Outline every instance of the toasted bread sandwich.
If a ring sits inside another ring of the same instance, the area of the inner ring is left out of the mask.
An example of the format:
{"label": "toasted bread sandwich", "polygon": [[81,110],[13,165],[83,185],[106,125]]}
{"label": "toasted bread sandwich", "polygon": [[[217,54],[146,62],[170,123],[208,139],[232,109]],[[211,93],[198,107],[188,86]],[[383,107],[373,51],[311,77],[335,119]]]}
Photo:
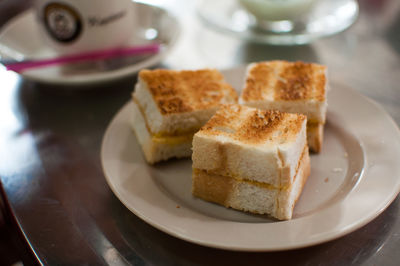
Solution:
{"label": "toasted bread sandwich", "polygon": [[306,126],[307,120],[306,115],[280,112],[272,110],[261,110],[241,105],[234,104],[230,105],[223,105],[209,121],[194,135],[192,161],[193,159],[192,190],[193,195],[202,199],[240,210],[261,214],[268,214],[278,219],[283,220],[291,219],[294,206],[310,173],[310,162],[306,136]]}
{"label": "toasted bread sandwich", "polygon": [[140,71],[133,95],[132,93],[134,109],[132,117],[132,127],[141,146],[146,159],[150,163],[154,163],[174,157],[190,157],[193,134],[203,126],[216,111],[220,104],[237,102],[238,97],[235,91],[224,79],[221,73],[216,70],[208,69],[192,71],[159,70],[144,70]]}
{"label": "toasted bread sandwich", "polygon": [[327,79],[325,66],[313,63],[278,61],[269,61],[250,64],[247,70],[245,85],[239,100],[241,104],[262,109],[272,109],[284,112],[297,113],[301,113],[306,115],[308,120],[307,129],[307,137],[310,150],[319,153],[322,147],[323,137],[323,130],[326,118],[327,102]]}

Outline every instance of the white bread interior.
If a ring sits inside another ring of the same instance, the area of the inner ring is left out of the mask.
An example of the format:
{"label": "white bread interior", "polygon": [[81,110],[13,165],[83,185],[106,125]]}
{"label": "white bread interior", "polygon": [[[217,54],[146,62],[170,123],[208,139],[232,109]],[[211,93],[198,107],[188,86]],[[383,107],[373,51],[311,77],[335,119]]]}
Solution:
{"label": "white bread interior", "polygon": [[[213,118],[198,132],[194,135],[193,142],[193,152],[192,156],[193,168],[205,170],[221,175],[234,177],[271,184],[277,187],[285,187],[291,184],[293,181],[303,149],[306,144],[306,119],[300,121],[300,126],[289,130],[289,134],[294,135],[286,141],[277,137],[275,142],[267,140],[262,143],[253,144],[238,140],[235,136],[233,132],[237,131],[244,124],[248,122],[249,118],[259,111],[256,109],[244,106],[238,106],[232,105],[221,108],[215,117],[219,123],[221,120],[217,115],[230,115],[225,124],[213,124]],[[274,130],[273,135],[278,135],[287,130],[286,126],[294,126],[291,123],[292,119],[297,119],[299,115],[285,113],[280,124]],[[239,107],[237,113],[233,107]],[[208,131],[203,129],[208,127]]]}
{"label": "white bread interior", "polygon": [[239,179],[207,172],[206,170],[193,169],[192,190],[193,195],[202,199],[220,204],[226,207],[230,207],[239,210],[260,214],[268,214],[280,220],[287,220],[292,218],[294,207],[302,191],[304,185],[310,173],[310,160],[307,146],[305,146],[295,177],[292,184],[285,188],[278,188],[270,186],[257,182]]}
{"label": "white bread interior", "polygon": [[192,139],[192,135],[160,137],[155,137],[148,131],[145,120],[137,104],[133,101],[133,109],[131,122],[131,126],[136,135],[138,141],[142,148],[143,153],[147,162],[151,164],[172,158],[177,158],[190,157],[191,153]]}

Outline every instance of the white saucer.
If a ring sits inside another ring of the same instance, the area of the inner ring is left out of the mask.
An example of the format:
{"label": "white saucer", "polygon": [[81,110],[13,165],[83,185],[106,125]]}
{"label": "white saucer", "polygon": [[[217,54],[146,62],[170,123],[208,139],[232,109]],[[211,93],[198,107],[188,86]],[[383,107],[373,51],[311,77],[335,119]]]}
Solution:
{"label": "white saucer", "polygon": [[198,12],[203,21],[214,29],[227,33],[246,40],[275,45],[300,45],[309,43],[316,39],[334,34],[343,31],[352,25],[358,16],[359,8],[356,0],[319,0],[307,19],[299,23],[295,24],[293,30],[286,32],[279,33],[263,30],[257,27],[255,18],[241,7],[237,1],[229,0],[222,0],[214,1],[202,0],[198,6]]}
{"label": "white saucer", "polygon": [[[149,5],[137,3],[132,3],[137,5],[136,21],[139,23],[139,28],[135,33],[129,44],[130,45],[140,45],[155,42],[162,44],[162,48],[159,53],[138,59],[112,59],[102,62],[80,64],[79,66],[68,67],[54,66],[34,69],[23,72],[22,76],[28,79],[44,83],[68,85],[80,85],[97,83],[116,79],[133,74],[143,68],[149,67],[158,63],[164,58],[177,39],[180,31],[180,26],[177,20],[166,11],[157,7]],[[57,52],[45,44],[40,36],[38,27],[33,10],[28,10],[15,18],[5,25],[0,34],[0,55],[2,60],[16,60],[41,59],[57,56]]]}
{"label": "white saucer", "polygon": [[[361,227],[376,217],[394,200],[400,189],[400,131],[389,115],[376,103],[339,83],[332,83],[328,96],[329,108],[322,153],[311,155],[311,174],[294,211],[294,219],[287,221],[277,221],[265,216],[254,215],[230,209],[195,198],[191,194],[191,160],[172,160],[152,166],[148,165],[143,157],[141,149],[130,126],[133,104],[130,102],[123,106],[110,124],[104,135],[101,151],[101,160],[106,179],[111,189],[124,205],[141,219],[162,231],[181,239],[201,245],[231,250],[252,251],[263,251],[284,250],[309,246],[328,241],[349,233]],[[236,88],[241,88],[244,79],[245,67],[223,71],[226,80]]]}

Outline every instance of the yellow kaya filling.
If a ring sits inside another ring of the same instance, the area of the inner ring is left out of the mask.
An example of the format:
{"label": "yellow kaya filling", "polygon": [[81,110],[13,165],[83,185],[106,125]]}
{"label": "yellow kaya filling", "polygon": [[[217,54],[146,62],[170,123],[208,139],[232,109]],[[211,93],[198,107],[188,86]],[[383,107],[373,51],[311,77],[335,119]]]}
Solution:
{"label": "yellow kaya filling", "polygon": [[146,125],[147,129],[151,135],[155,138],[170,138],[186,136],[190,136],[195,134],[200,128],[198,128],[187,130],[176,130],[172,133],[168,132],[164,132],[152,133],[149,128],[146,120]]}
{"label": "yellow kaya filling", "polygon": [[156,143],[160,143],[172,145],[177,145],[182,143],[191,142],[193,137],[194,133],[193,134],[189,134],[178,136],[152,136],[152,141]]}
{"label": "yellow kaya filling", "polygon": [[152,137],[152,141],[156,143],[160,143],[172,145],[176,145],[187,142],[192,142],[193,136],[199,129],[198,128],[194,129],[184,130],[177,130],[172,133],[166,132],[159,132],[155,134],[155,133],[151,132],[150,128],[147,122],[147,118],[141,106],[135,98],[133,98],[133,100],[136,104],[137,105],[140,112],[144,119],[147,130],[151,136]]}
{"label": "yellow kaya filling", "polygon": [[[291,187],[289,186],[291,185],[287,186],[278,187],[271,184],[266,183],[252,180],[241,178],[238,175],[229,173],[231,174],[222,175],[224,176],[232,178],[239,182],[243,182],[256,186],[265,188],[271,190],[287,190]],[[194,168],[193,170],[193,174],[197,174],[201,172],[204,172],[208,174],[219,175],[221,175],[221,173],[219,172]]]}
{"label": "yellow kaya filling", "polygon": [[[198,174],[202,172],[212,175],[222,176],[229,177],[239,182],[243,182],[256,186],[261,187],[272,190],[276,190],[287,191],[291,188],[291,184],[289,184],[285,186],[275,186],[271,184],[243,178],[242,179],[240,173],[235,173],[231,171],[227,171],[226,169],[208,170],[193,168],[193,175]],[[303,156],[304,157],[307,150],[306,146],[301,155],[297,164],[294,176],[293,184],[297,177],[300,166],[300,164],[303,160]]]}

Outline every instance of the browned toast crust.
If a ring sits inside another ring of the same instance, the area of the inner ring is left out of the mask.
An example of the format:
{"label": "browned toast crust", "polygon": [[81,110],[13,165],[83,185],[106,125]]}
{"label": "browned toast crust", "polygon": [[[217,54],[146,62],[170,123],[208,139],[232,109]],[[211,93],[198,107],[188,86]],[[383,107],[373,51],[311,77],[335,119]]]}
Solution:
{"label": "browned toast crust", "polygon": [[206,135],[223,135],[241,142],[251,144],[256,144],[268,141],[278,143],[295,139],[302,127],[302,125],[306,119],[306,116],[301,114],[291,114],[277,111],[267,110],[260,110],[235,104],[231,104],[229,105],[222,105],[215,115],[200,129],[199,134]]}
{"label": "browned toast crust", "polygon": [[318,153],[321,151],[322,147],[323,140],[324,124],[320,123],[311,123],[307,124],[307,141],[311,152]]}
{"label": "browned toast crust", "polygon": [[325,101],[326,77],[325,72],[327,71],[325,66],[313,63],[279,61],[272,61],[255,63],[249,70],[244,89],[242,93],[242,99],[245,101],[256,101],[265,99],[266,95],[273,95],[274,100],[288,101],[307,100]]}
{"label": "browned toast crust", "polygon": [[236,102],[238,97],[236,92],[229,84],[224,81],[224,78],[220,72],[214,69],[192,70],[185,70],[183,71],[160,69],[154,70],[142,70],[139,74],[139,79],[146,83],[152,95],[161,114],[166,115],[174,113],[179,113],[210,108],[224,102],[228,99],[232,99],[232,102]]}

